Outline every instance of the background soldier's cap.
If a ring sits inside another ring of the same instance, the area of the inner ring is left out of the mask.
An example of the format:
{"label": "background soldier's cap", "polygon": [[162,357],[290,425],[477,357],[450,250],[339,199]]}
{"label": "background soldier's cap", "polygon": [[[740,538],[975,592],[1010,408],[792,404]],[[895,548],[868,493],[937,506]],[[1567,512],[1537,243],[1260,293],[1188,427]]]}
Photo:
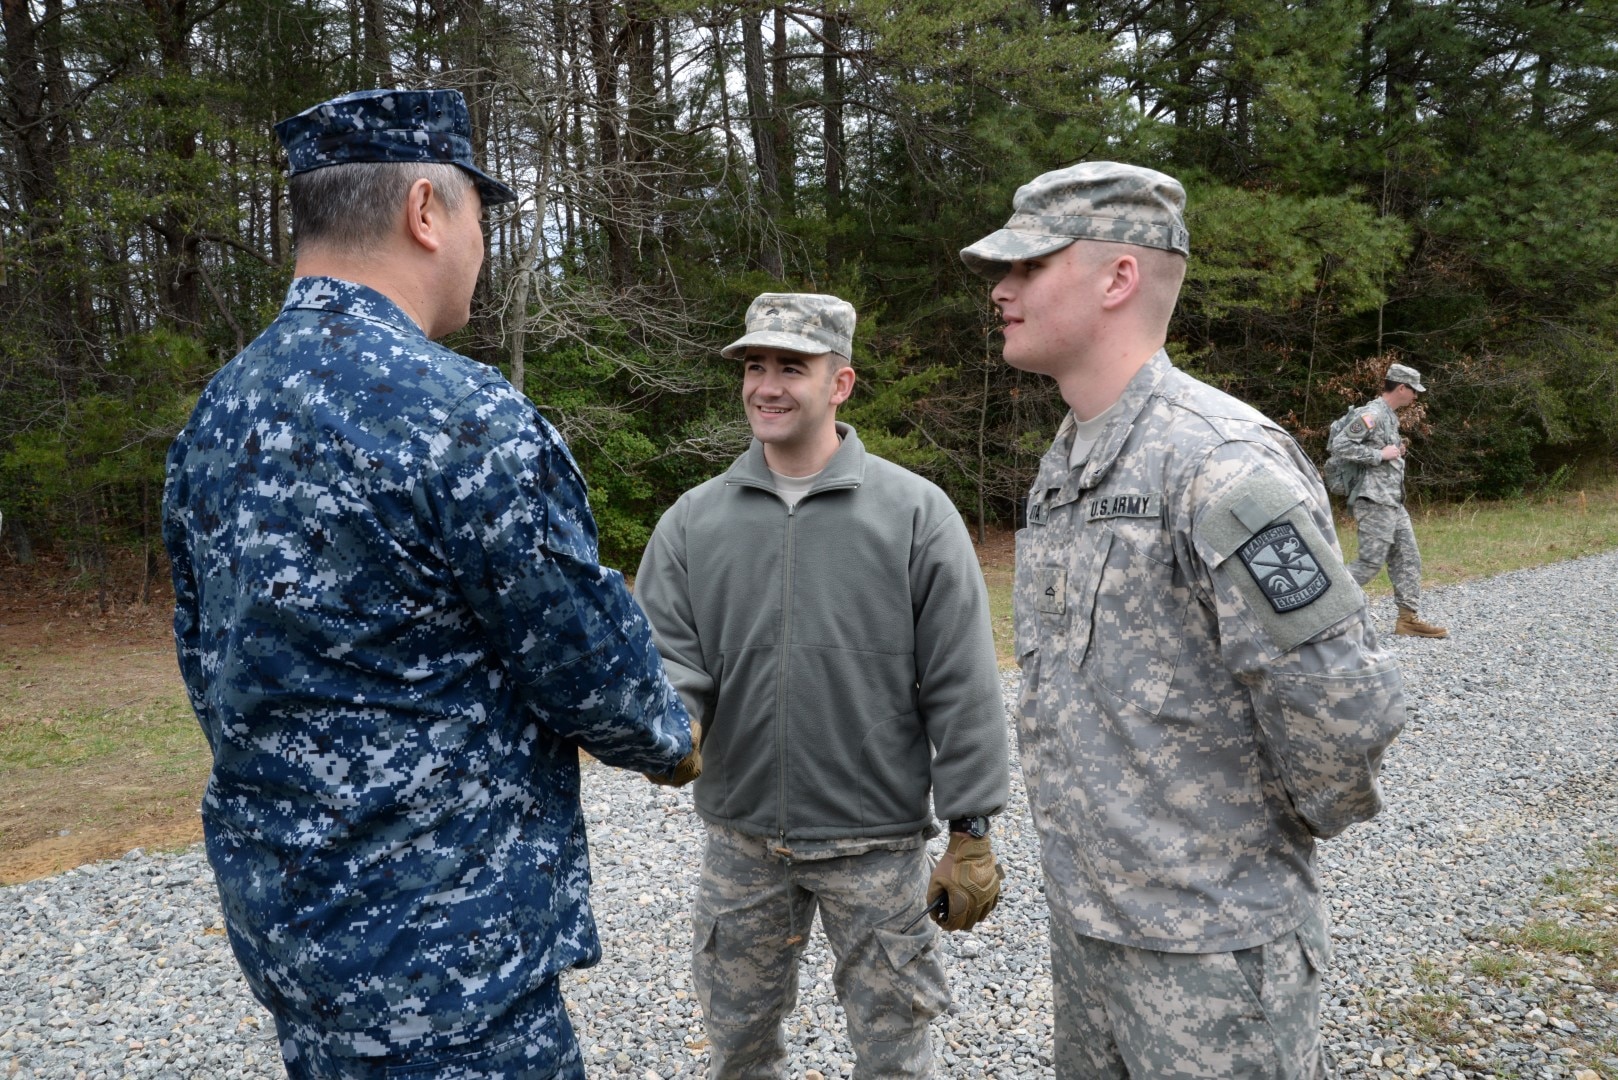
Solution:
{"label": "background soldier's cap", "polygon": [[1189,256],[1189,234],[1184,221],[1185,191],[1177,180],[1148,168],[1112,162],[1086,162],[1043,174],[1017,190],[1013,200],[1013,215],[1002,229],[961,250],[960,256],[969,269],[985,277],[998,278],[1006,273],[1012,261],[1049,255],[1080,238],[1157,248]]}
{"label": "background soldier's cap", "polygon": [[516,201],[516,191],[487,175],[473,164],[471,121],[465,100],[458,90],[390,90],[357,91],[319,104],[275,125],[276,132],[287,152],[292,176],[327,166],[361,162],[430,163],[454,164],[471,175],[485,206]]}
{"label": "background soldier's cap", "polygon": [[1406,384],[1418,392],[1426,392],[1426,387],[1422,384],[1420,374],[1416,369],[1400,364],[1391,364],[1384,378],[1389,381]]}
{"label": "background soldier's cap", "polygon": [[741,359],[749,347],[774,348],[812,355],[832,352],[851,359],[856,316],[854,306],[837,297],[823,294],[765,293],[754,299],[746,314],[746,334],[720,351],[726,359]]}

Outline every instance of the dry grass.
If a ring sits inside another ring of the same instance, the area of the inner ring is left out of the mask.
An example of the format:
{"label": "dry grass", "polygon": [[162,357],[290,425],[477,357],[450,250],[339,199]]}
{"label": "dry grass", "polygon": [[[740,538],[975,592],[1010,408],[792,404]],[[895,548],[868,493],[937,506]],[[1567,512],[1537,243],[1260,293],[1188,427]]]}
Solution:
{"label": "dry grass", "polygon": [[[1603,552],[1618,547],[1618,483],[1607,479],[1598,486],[1550,495],[1503,502],[1471,501],[1453,506],[1414,509],[1412,516],[1422,556],[1424,586],[1446,585]],[[1357,551],[1357,536],[1351,516],[1339,518],[1338,530],[1346,559],[1352,561]],[[1366,588],[1377,594],[1392,591],[1384,570]]]}
{"label": "dry grass", "polygon": [[60,569],[46,565],[32,582],[23,580],[16,567],[7,567],[7,598],[0,612],[0,884],[14,883],[122,853],[136,846],[162,848],[192,843],[201,836],[197,810],[209,767],[207,745],[189,708],[176,669],[168,623],[171,609],[165,596],[146,606],[125,602],[127,594],[102,611],[95,594],[82,589]]}
{"label": "dry grass", "polygon": [[[1415,509],[1412,514],[1423,559],[1425,586],[1440,586],[1580,557],[1618,548],[1618,480],[1603,480],[1581,489],[1506,502],[1470,501],[1456,506]],[[978,549],[988,587],[997,651],[1002,667],[1014,664],[1013,582],[1014,572],[1014,541],[1009,530],[992,534]],[[1337,525],[1346,560],[1352,561],[1357,552],[1357,536],[1352,518],[1339,513]],[[1376,597],[1392,592],[1385,570],[1365,586]]]}
{"label": "dry grass", "polygon": [[[78,586],[61,567],[33,567],[29,578],[16,566],[5,566],[6,597],[0,609],[0,883],[15,882],[141,846],[160,847],[193,842],[200,834],[196,810],[208,768],[207,747],[188,709],[174,664],[168,626],[169,600],[159,593],[148,606],[132,603],[133,585],[111,589],[112,604],[103,610],[96,593]],[[1473,503],[1419,514],[1416,522],[1432,584],[1455,581],[1618,547],[1618,481],[1598,488],[1506,504]],[[1009,529],[992,532],[977,549],[988,586],[997,651],[1002,665],[1014,664],[1012,601],[1015,544]],[[1606,901],[1575,895],[1567,903],[1575,912]],[[1352,523],[1342,537],[1352,554]]]}

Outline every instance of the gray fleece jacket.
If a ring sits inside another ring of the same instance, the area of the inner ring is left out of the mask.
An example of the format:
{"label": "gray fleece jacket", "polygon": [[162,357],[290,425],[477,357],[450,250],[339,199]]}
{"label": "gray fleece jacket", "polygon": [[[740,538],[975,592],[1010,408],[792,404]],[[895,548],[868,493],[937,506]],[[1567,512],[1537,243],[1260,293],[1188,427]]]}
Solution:
{"label": "gray fleece jacket", "polygon": [[1008,791],[1007,734],[983,580],[963,520],[943,492],[929,481],[865,451],[853,428],[838,423],[842,445],[807,495],[791,511],[777,494],[758,441],[725,472],[687,492],[661,518],[639,567],[635,593],[649,618],[669,676],[703,730],[704,772],[695,785],[696,809],[706,821],[752,834],[796,840],[899,835],[926,827],[930,788],[939,819],[997,813]]}

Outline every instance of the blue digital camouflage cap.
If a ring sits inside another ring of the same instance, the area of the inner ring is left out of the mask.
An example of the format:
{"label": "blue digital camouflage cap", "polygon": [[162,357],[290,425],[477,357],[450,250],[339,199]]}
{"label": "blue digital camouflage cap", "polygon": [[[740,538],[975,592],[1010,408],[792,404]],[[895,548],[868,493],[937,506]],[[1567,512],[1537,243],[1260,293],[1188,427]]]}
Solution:
{"label": "blue digital camouflage cap", "polygon": [[327,166],[360,162],[443,163],[456,165],[471,175],[485,206],[516,201],[517,192],[483,172],[473,162],[471,121],[464,97],[458,90],[387,90],[357,91],[314,106],[275,125],[275,130],[288,154],[291,176]]}
{"label": "blue digital camouflage cap", "polygon": [[1018,189],[1013,200],[1013,214],[1004,227],[960,251],[961,260],[974,272],[993,279],[1004,275],[1013,261],[1049,255],[1080,239],[1130,244],[1189,255],[1189,235],[1183,217],[1185,193],[1178,180],[1152,169],[1114,162],[1086,162],[1043,174]]}

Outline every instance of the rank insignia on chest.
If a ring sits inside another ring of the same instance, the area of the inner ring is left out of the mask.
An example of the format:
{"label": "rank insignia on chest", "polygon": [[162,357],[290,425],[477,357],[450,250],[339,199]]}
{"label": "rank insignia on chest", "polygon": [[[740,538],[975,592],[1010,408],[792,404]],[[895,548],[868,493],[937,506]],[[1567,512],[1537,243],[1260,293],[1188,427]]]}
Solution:
{"label": "rank insignia on chest", "polygon": [[1043,613],[1059,615],[1065,613],[1066,585],[1066,569],[1054,567],[1036,567],[1033,571],[1033,579],[1036,609]]}
{"label": "rank insignia on chest", "polygon": [[1276,612],[1283,614],[1305,607],[1324,594],[1332,582],[1294,525],[1281,521],[1262,530],[1237,549],[1238,556]]}

